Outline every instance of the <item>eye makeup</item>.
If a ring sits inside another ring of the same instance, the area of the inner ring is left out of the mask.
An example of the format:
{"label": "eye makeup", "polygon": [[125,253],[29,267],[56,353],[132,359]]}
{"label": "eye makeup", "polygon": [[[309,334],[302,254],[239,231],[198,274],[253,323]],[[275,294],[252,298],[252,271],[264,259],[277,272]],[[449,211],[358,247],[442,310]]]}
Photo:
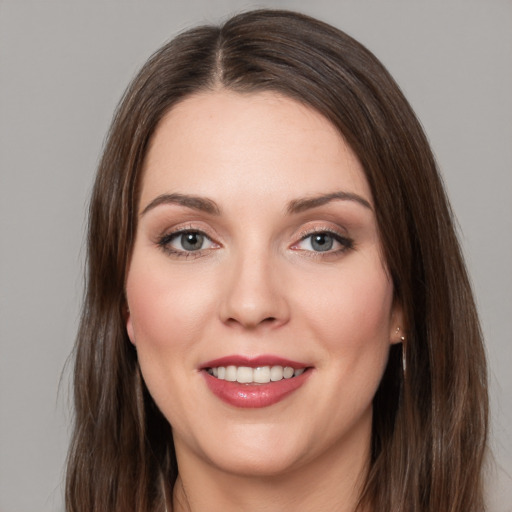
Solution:
{"label": "eye makeup", "polygon": [[[170,231],[157,238],[156,244],[165,253],[172,257],[189,259],[205,256],[213,250],[223,247],[203,230],[192,225],[188,225]],[[341,234],[334,229],[319,226],[311,229],[304,229],[298,234],[299,240],[290,245],[289,249],[311,257],[333,257],[354,249],[355,244],[353,239]]]}
{"label": "eye makeup", "polygon": [[192,228],[181,228],[161,236],[158,240],[157,245],[167,254],[174,257],[195,258],[200,257],[205,255],[206,251],[218,249],[220,245],[213,241],[207,234],[200,230]]}
{"label": "eye makeup", "polygon": [[302,251],[312,253],[311,256],[335,255],[343,253],[354,248],[355,244],[353,239],[343,235],[333,229],[320,226],[309,230],[304,230],[300,235],[300,240],[291,246],[291,250]]}

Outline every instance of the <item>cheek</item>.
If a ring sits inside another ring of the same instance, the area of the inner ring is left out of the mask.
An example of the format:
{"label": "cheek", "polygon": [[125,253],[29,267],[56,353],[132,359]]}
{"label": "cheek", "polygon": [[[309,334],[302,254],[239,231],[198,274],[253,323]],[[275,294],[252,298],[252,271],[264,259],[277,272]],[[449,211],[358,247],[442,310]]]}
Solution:
{"label": "cheek", "polygon": [[135,253],[132,260],[126,283],[126,293],[130,310],[130,316],[127,323],[128,333],[137,350],[137,355],[144,380],[155,402],[169,419],[169,411],[183,411],[187,406],[184,394],[169,392],[178,389],[188,376],[187,369],[193,366],[192,358],[194,353],[191,349],[196,341],[201,337],[206,327],[206,319],[212,307],[210,295],[207,291],[209,284],[197,276],[192,276],[182,271],[173,273],[161,258],[143,257]]}
{"label": "cheek", "polygon": [[189,275],[185,272],[170,272],[166,265],[144,265],[139,264],[138,258],[134,257],[132,262],[127,281],[126,289],[131,315],[131,320],[136,344],[141,342],[159,345],[163,348],[167,346],[183,343],[197,335],[203,326],[204,313],[211,308],[211,295],[208,291],[209,287],[203,276]]}
{"label": "cheek", "polygon": [[385,272],[378,267],[366,267],[366,272],[352,272],[343,276],[331,283],[330,292],[321,297],[317,294],[312,304],[308,318],[326,355],[321,368],[326,391],[324,396],[318,398],[331,413],[325,425],[326,432],[338,432],[341,424],[345,428],[357,423],[369,410],[387,364],[390,344],[389,336],[393,297],[393,288]]}
{"label": "cheek", "polygon": [[308,293],[302,292],[302,296],[307,298],[302,301],[303,315],[316,332],[316,338],[322,342],[331,355],[343,364],[353,364],[359,359],[364,359],[370,365],[382,366],[388,358],[390,324],[392,316],[393,288],[385,270],[379,262],[375,261],[372,265],[351,266],[349,271],[340,271],[330,276],[323,282],[316,282],[316,286],[308,285]]}

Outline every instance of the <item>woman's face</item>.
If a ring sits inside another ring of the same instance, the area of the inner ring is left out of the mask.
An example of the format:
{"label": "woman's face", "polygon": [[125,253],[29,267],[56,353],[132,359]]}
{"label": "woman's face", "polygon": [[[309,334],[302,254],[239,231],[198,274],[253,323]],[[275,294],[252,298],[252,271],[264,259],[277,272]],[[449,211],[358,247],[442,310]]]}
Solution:
{"label": "woman's face", "polygon": [[399,341],[400,310],[393,305],[393,289],[382,254],[370,190],[357,158],[335,129],[323,116],[291,99],[272,93],[240,94],[223,90],[193,95],[176,106],[162,120],[152,140],[145,162],[138,216],[138,227],[126,284],[128,305],[127,330],[137,352],[143,377],[154,400],[172,427],[179,465],[192,463],[246,475],[272,475],[321,461],[348,459],[350,464],[365,464],[369,453],[373,397],[386,365],[390,343]]}

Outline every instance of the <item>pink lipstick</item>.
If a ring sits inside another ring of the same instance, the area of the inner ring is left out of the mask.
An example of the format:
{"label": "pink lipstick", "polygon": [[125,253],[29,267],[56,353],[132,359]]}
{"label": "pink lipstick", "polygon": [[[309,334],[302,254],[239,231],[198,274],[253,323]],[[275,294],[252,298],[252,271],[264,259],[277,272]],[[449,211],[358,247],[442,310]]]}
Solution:
{"label": "pink lipstick", "polygon": [[211,392],[225,402],[235,407],[248,408],[257,408],[270,406],[282,400],[302,386],[307,380],[311,374],[311,366],[306,363],[299,362],[270,355],[264,355],[252,358],[236,355],[232,355],[210,361],[201,365],[200,369]]}

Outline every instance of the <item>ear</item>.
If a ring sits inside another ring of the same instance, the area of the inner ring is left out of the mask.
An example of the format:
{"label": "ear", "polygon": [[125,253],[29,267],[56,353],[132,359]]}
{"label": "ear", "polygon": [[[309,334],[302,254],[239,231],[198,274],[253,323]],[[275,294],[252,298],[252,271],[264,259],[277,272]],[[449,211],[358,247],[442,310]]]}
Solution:
{"label": "ear", "polygon": [[403,342],[406,335],[406,327],[405,325],[403,311],[401,303],[395,299],[392,309],[390,319],[390,329],[389,336],[390,344],[395,344]]}
{"label": "ear", "polygon": [[128,305],[125,305],[124,310],[124,315],[126,328],[128,336],[130,340],[133,345],[136,345],[132,319],[131,313],[129,308]]}

